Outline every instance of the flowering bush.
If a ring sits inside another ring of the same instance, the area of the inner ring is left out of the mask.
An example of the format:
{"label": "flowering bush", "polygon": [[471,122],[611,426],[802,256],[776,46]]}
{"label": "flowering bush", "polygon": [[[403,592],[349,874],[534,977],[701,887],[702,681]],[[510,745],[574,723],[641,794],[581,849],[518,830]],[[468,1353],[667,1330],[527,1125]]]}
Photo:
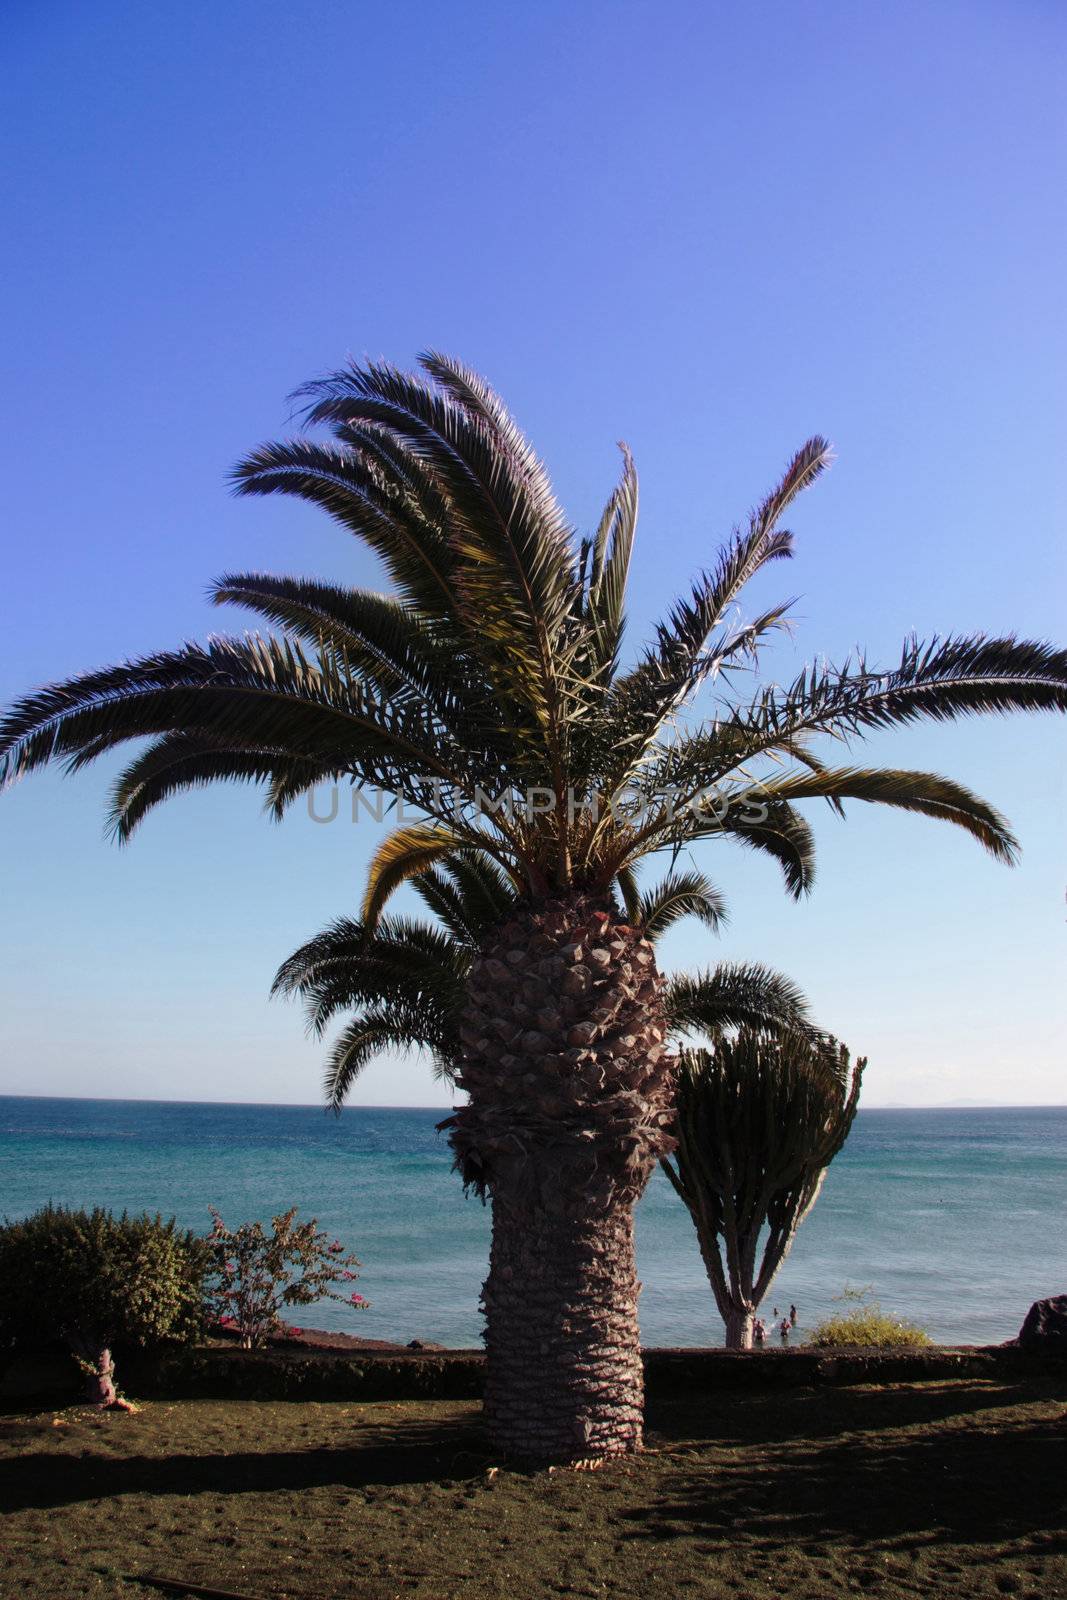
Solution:
{"label": "flowering bush", "polygon": [[312,1304],[326,1298],[344,1302],[361,1311],[370,1305],[361,1295],[337,1287],[357,1280],[358,1259],[346,1253],[339,1239],[329,1241],[326,1232],[317,1228],[317,1219],[296,1223],[297,1207],[273,1218],[270,1233],[259,1222],[243,1224],[233,1231],[227,1228],[215,1207],[208,1207],[214,1223],[206,1241],[213,1261],[208,1284],[209,1306],[219,1326],[237,1334],[244,1349],[258,1348],[270,1337],[291,1332],[281,1318],[282,1307]]}

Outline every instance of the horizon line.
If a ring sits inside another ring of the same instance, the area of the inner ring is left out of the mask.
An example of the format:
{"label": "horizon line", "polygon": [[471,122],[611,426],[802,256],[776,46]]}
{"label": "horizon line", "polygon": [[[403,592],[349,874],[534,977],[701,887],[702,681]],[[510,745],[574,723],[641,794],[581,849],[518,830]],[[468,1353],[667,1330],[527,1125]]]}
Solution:
{"label": "horizon line", "polygon": [[[183,1106],[218,1106],[317,1110],[329,1115],[333,1109],[320,1101],[312,1102],[225,1100],[196,1100],[174,1099],[163,1096],[95,1096],[8,1092],[0,1090],[0,1099],[60,1101],[96,1104],[170,1105]],[[1009,1103],[993,1102],[944,1101],[923,1105],[913,1105],[895,1102],[887,1104],[860,1106],[857,1111],[919,1111],[964,1110],[987,1111],[1067,1109],[1067,1102],[1021,1102]],[[453,1104],[436,1105],[388,1104],[347,1104],[338,1111],[381,1110],[453,1111]]]}

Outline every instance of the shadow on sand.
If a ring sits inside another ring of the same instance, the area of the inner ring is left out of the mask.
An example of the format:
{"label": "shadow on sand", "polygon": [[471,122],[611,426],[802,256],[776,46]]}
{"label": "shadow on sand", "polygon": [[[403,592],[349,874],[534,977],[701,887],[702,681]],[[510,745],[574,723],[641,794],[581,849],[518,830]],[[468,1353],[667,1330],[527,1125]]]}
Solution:
{"label": "shadow on sand", "polygon": [[1037,1420],[1003,1415],[1005,1409],[1042,1399],[1064,1400],[1063,1386],[1045,1388],[950,1384],[863,1391],[805,1391],[784,1396],[748,1396],[734,1408],[717,1401],[714,1418],[678,1401],[653,1407],[651,1420],[666,1448],[684,1437],[697,1449],[714,1440],[716,1462],[687,1471],[684,1450],[676,1458],[679,1470],[652,1505],[628,1512],[633,1537],[660,1538],[681,1531],[717,1547],[734,1541],[741,1529],[748,1546],[763,1549],[837,1541],[902,1550],[937,1543],[986,1544],[1036,1536],[1047,1554],[1065,1551],[1067,1411]]}
{"label": "shadow on sand", "polygon": [[[391,1437],[376,1429],[361,1443],[283,1452],[243,1451],[112,1458],[95,1452],[79,1458],[25,1448],[15,1460],[0,1462],[0,1506],[5,1510],[54,1509],[80,1502],[132,1494],[168,1496],[265,1494],[296,1492],[327,1486],[358,1489],[467,1479],[481,1470],[488,1458],[482,1437],[470,1423],[403,1421]],[[33,1425],[33,1436],[40,1439],[40,1424]]]}

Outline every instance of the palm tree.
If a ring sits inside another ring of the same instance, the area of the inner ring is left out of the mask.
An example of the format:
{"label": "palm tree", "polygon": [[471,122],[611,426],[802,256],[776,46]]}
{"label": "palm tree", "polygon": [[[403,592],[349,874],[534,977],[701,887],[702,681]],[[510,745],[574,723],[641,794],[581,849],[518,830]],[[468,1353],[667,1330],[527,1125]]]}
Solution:
{"label": "palm tree", "polygon": [[[337,1015],[354,1012],[337,1035],[327,1059],[324,1088],[328,1108],[339,1112],[357,1077],[374,1058],[395,1050],[426,1049],[432,1056],[436,1078],[453,1086],[462,1069],[463,1045],[460,1033],[469,971],[486,939],[519,902],[515,887],[490,858],[465,850],[410,880],[435,922],[383,915],[373,927],[351,918],[340,918],[293,952],[278,969],[271,993],[302,998],[312,1033],[320,1038]],[[664,991],[664,1009],[670,1035],[699,1031],[711,1036],[732,1028],[803,1030],[808,1024],[807,1002],[791,980],[759,964],[721,963],[711,972],[670,977]],[[681,918],[691,914],[716,929],[724,915],[720,896],[699,873],[673,873],[642,895],[633,879],[626,885],[628,919],[653,944]]]}
{"label": "palm tree", "polygon": [[682,1050],[676,1088],[677,1152],[661,1161],[666,1174],[690,1212],[716,1303],[725,1324],[727,1348],[751,1349],[755,1315],[791,1247],[798,1228],[818,1198],[829,1163],[844,1144],[855,1117],[866,1058],[851,1064],[848,1050],[835,1039],[809,1029],[742,1027],[734,1035],[707,1025],[708,1009],[698,1030],[713,1036],[712,1049]]}
{"label": "palm tree", "polygon": [[[658,1158],[670,1149],[672,1078],[661,984],[650,941],[611,906],[610,888],[645,856],[718,837],[772,854],[796,896],[812,882],[811,832],[796,802],[858,798],[956,822],[1005,862],[1017,848],[1003,817],[953,780],[924,773],[825,764],[811,746],[820,734],[852,735],[917,719],[1067,706],[1067,654],[1041,643],[977,636],[907,642],[895,667],[876,672],[862,660],[804,670],[791,684],[740,697],[730,684],[786,616],[782,604],[733,625],[742,586],[793,548],[781,516],[827,464],[826,442],[813,438],[627,669],[621,665],[626,582],[637,518],[637,475],[625,449],[621,479],[592,538],[577,540],[556,501],[544,468],[496,396],[460,363],[429,353],[415,376],[384,364],[350,367],[306,389],[308,424],[333,430],[259,448],[236,469],[242,493],[288,493],[319,505],[382,558],[396,595],[254,573],[223,577],[214,596],[264,615],[280,633],[194,643],[50,686],[19,701],[0,728],[0,779],[58,760],[75,769],[133,738],[151,740],[118,780],[111,817],[124,840],[153,806],[179,790],[217,780],[262,781],[274,815],[318,783],[346,780],[383,789],[421,816],[386,839],[371,865],[362,919],[373,926],[396,884],[466,848],[489,854],[523,896],[492,934],[467,976],[461,1080],[471,1099],[450,1134],[465,1176],[493,1198],[493,1242],[487,1288],[487,1419],[498,1447],[519,1458],[567,1461],[641,1446],[641,1385],[631,1211]],[[703,685],[721,690],[714,712],[694,727],[677,719]]]}

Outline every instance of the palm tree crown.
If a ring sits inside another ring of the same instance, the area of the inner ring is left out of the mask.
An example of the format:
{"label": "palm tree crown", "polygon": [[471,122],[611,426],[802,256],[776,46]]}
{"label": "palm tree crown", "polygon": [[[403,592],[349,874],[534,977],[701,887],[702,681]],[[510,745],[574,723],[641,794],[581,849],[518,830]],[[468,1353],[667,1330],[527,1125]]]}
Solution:
{"label": "palm tree crown", "polygon": [[[461,1069],[463,1012],[470,969],[489,935],[515,911],[520,899],[513,885],[489,857],[464,850],[413,878],[413,886],[435,921],[383,915],[373,928],[354,918],[342,917],[294,951],[277,971],[272,992],[303,999],[310,1030],[320,1038],[337,1016],[352,1012],[329,1050],[324,1085],[327,1106],[339,1111],[355,1079],[375,1057],[393,1050],[420,1048],[430,1051],[437,1077],[453,1084]],[[673,1032],[713,1034],[730,1027],[804,1029],[808,1004],[792,981],[758,963],[721,963],[709,972],[670,978],[664,993],[665,1016]],[[624,914],[653,944],[682,917],[694,915],[711,928],[717,927],[723,914],[718,895],[699,873],[673,873],[641,895],[633,883],[626,884]]]}
{"label": "palm tree crown", "polygon": [[[785,605],[732,624],[741,588],[760,568],[791,555],[792,536],[778,524],[791,503],[826,467],[827,444],[815,437],[796,454],[779,483],[665,619],[633,665],[622,668],[625,589],[637,518],[637,473],[624,447],[622,476],[592,537],[577,539],[556,502],[544,469],[495,394],[461,364],[431,352],[413,377],[387,365],[352,366],[304,390],[309,425],[330,428],[332,440],[309,435],[257,449],[235,471],[242,494],[292,494],[320,505],[382,558],[396,595],[253,573],[222,577],[213,598],[254,610],[280,630],[275,635],[212,639],[80,676],[23,698],[0,726],[0,778],[10,779],[54,759],[74,770],[132,738],[150,741],[117,781],[111,817],[117,836],[126,840],[150,808],[177,791],[216,780],[261,781],[275,816],[316,783],[344,779],[385,789],[421,816],[388,836],[372,864],[362,918],[372,925],[397,884],[465,850],[485,853],[513,885],[534,900],[576,888],[603,895],[647,854],[721,836],[773,854],[795,896],[811,885],[813,840],[796,803],[813,797],[872,800],[956,822],[1004,861],[1017,847],[1002,816],[953,780],[924,773],[825,765],[810,747],[819,734],[851,735],[910,720],[1014,709],[1067,708],[1067,655],[1044,644],[978,636],[907,642],[895,667],[876,673],[863,660],[803,671],[793,683],[737,698],[730,676],[784,620]],[[683,729],[676,716],[702,685],[714,681],[721,696],[709,718]]]}

